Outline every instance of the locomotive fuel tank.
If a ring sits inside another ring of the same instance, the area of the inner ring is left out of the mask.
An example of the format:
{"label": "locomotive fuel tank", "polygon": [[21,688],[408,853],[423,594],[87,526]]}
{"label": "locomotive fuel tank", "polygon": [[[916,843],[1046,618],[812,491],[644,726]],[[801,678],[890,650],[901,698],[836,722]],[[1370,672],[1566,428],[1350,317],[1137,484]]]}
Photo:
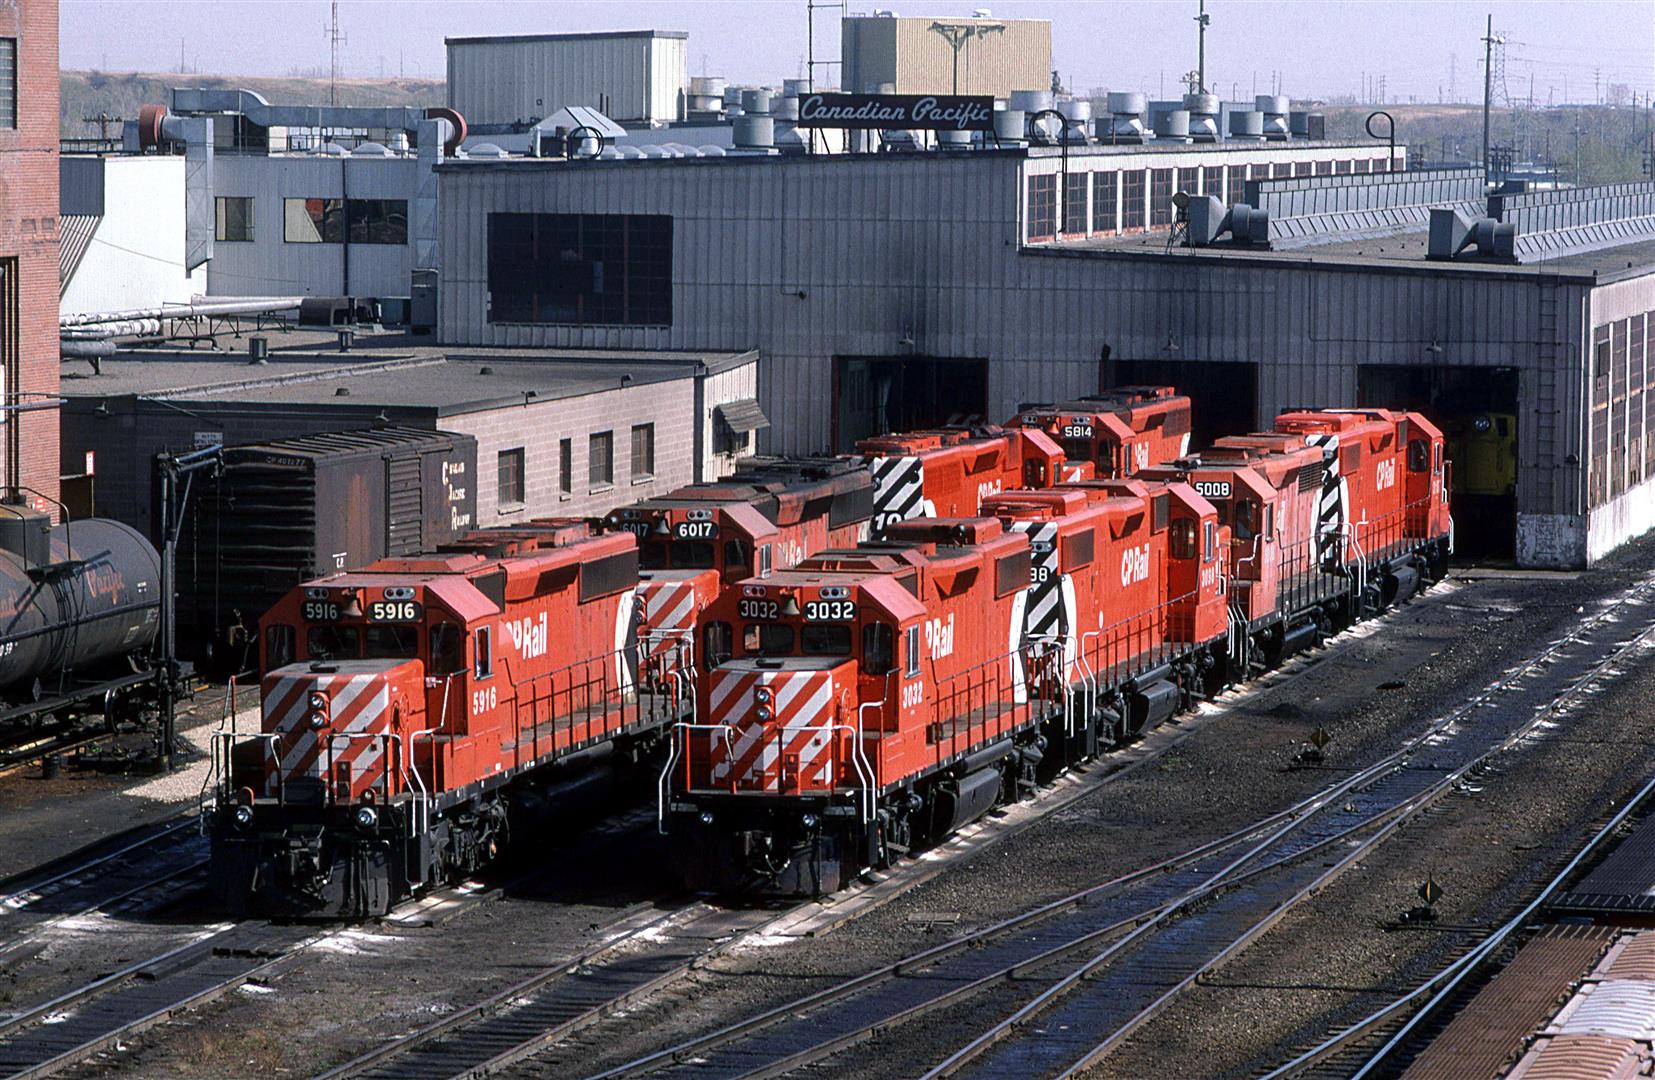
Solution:
{"label": "locomotive fuel tank", "polygon": [[0,506],[0,690],[14,690],[62,671],[83,669],[149,648],[159,626],[160,570],[158,553],[139,532],[121,523],[93,518],[51,527],[46,515],[17,506]]}

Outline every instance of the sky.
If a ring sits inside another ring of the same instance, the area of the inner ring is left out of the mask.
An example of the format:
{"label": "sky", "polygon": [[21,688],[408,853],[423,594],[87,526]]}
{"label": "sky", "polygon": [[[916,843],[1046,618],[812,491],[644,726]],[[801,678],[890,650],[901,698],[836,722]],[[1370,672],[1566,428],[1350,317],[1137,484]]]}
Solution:
{"label": "sky", "polygon": [[[1363,89],[1382,76],[1387,101],[1480,100],[1485,20],[1489,13],[1506,44],[1506,93],[1516,101],[1533,96],[1536,104],[1597,101],[1617,82],[1641,97],[1655,91],[1655,0],[1208,0],[1208,87],[1227,96],[1271,92],[1273,79],[1288,95],[1325,98],[1347,95],[1373,100]],[[342,75],[442,77],[444,36],[656,28],[688,31],[691,74],[719,74],[733,81],[768,83],[802,75],[807,51],[806,0],[339,0]],[[126,71],[178,71],[181,57],[191,72],[235,75],[327,74],[328,0],[61,0],[61,66]],[[990,6],[995,17],[1052,20],[1055,64],[1068,89],[1143,90],[1155,96],[1177,92],[1179,76],[1196,65],[1196,0],[878,0],[878,5],[911,16],[967,15],[975,7]],[[819,57],[837,54],[836,12],[816,13]],[[850,12],[871,12],[876,4],[851,3]]]}

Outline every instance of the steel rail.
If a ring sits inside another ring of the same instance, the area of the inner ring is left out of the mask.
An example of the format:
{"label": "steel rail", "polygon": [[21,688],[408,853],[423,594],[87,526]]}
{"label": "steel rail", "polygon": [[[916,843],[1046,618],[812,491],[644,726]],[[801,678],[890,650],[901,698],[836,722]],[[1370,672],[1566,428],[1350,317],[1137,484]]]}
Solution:
{"label": "steel rail", "polygon": [[[1315,894],[1360,858],[1369,853],[1405,821],[1435,801],[1463,779],[1471,769],[1511,747],[1601,679],[1607,670],[1644,645],[1655,632],[1654,623],[1630,639],[1620,643],[1604,658],[1497,743],[1455,769],[1417,795],[1383,828],[1354,848],[1314,880],[1276,905],[1266,917],[1248,926],[1217,955],[1204,962],[1059,1074],[1065,1078],[1077,1075],[1102,1060],[1129,1035],[1158,1014],[1190,984],[1262,935],[1305,899]],[[988,1046],[1023,1024],[1108,959],[1100,956],[1044,993],[926,1075],[924,1080],[950,1075]],[[1605,612],[1618,611],[1633,596]],[[1183,908],[1203,897],[1197,896],[1179,905]],[[1455,714],[1464,715],[1465,706]]]}
{"label": "steel rail", "polygon": [[[1286,818],[1296,818],[1281,833],[1300,827],[1310,815],[1353,788],[1382,779],[1424,743],[1504,689],[1553,659],[1587,632],[1646,595],[1655,585],[1654,575],[1626,590],[1616,602],[1593,614],[1535,656],[1510,671],[1400,748],[1354,775],[1246,828],[1140,871],[1068,896],[700,1037],[675,1045],[598,1075],[605,1078],[633,1075],[685,1061],[762,1029],[855,994],[1081,904],[1096,894],[1193,862],[1237,844]],[[775,1075],[824,1058],[885,1029],[1068,952],[1092,940],[1135,926],[1134,937],[1144,930],[1143,921],[1165,919],[1160,907],[1125,918],[897,1013],[882,1017],[856,1030],[742,1073],[750,1077]],[[1173,903],[1185,906],[1220,889],[1230,887],[1391,818],[1412,813],[1447,790],[1486,757],[1524,735],[1564,702],[1556,697],[1521,726],[1438,784],[1284,859],[1237,873],[1271,841],[1259,846],[1224,869],[1228,877]],[[1613,661],[1603,661],[1580,682],[1588,682]],[[1630,643],[1616,652],[1620,655],[1634,646]],[[1110,950],[1121,948],[1126,942],[1115,942]]]}

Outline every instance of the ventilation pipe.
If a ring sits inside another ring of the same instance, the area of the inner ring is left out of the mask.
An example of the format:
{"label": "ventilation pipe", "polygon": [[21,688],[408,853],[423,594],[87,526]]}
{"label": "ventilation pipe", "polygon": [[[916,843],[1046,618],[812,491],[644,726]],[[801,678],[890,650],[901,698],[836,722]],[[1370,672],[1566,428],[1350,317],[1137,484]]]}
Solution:
{"label": "ventilation pipe", "polygon": [[1192,141],[1199,143],[1217,142],[1220,138],[1219,131],[1220,102],[1216,95],[1201,93],[1183,95],[1184,110],[1188,115],[1188,133]]}
{"label": "ventilation pipe", "polygon": [[1266,141],[1287,141],[1290,137],[1289,112],[1289,100],[1286,96],[1274,95],[1256,95],[1255,100],[1255,109],[1263,115],[1263,133]]}
{"label": "ventilation pipe", "polygon": [[1444,207],[1430,209],[1430,217],[1427,259],[1449,262],[1474,248],[1476,255],[1506,261],[1516,261],[1515,244],[1517,229],[1514,224],[1500,222],[1488,217],[1476,217],[1462,210]]}
{"label": "ventilation pipe", "polygon": [[[1129,93],[1111,92],[1107,98],[1107,106],[1111,115],[1107,121],[1099,119],[1099,140],[1117,144],[1142,144],[1148,138],[1143,119],[1147,106],[1146,96],[1141,93]],[[1103,130],[1106,122],[1109,130]]]}
{"label": "ventilation pipe", "polygon": [[210,260],[214,252],[215,226],[215,208],[213,174],[213,130],[210,118],[172,116],[164,105],[151,104],[140,107],[139,118],[128,135],[135,137],[138,152],[181,145],[185,152],[185,214],[186,222],[184,270],[188,273]]}
{"label": "ventilation pipe", "polygon": [[1188,196],[1188,210],[1187,247],[1210,247],[1227,232],[1236,244],[1244,246],[1269,246],[1268,212],[1243,204],[1227,207],[1217,196]]}

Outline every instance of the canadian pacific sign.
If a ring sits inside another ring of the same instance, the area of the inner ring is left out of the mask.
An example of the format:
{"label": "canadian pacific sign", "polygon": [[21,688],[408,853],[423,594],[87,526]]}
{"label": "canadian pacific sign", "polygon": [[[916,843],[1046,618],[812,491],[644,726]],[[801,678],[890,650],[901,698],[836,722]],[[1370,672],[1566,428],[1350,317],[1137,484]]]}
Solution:
{"label": "canadian pacific sign", "polygon": [[809,94],[800,101],[799,126],[821,128],[989,131],[993,130],[993,99],[988,96]]}

